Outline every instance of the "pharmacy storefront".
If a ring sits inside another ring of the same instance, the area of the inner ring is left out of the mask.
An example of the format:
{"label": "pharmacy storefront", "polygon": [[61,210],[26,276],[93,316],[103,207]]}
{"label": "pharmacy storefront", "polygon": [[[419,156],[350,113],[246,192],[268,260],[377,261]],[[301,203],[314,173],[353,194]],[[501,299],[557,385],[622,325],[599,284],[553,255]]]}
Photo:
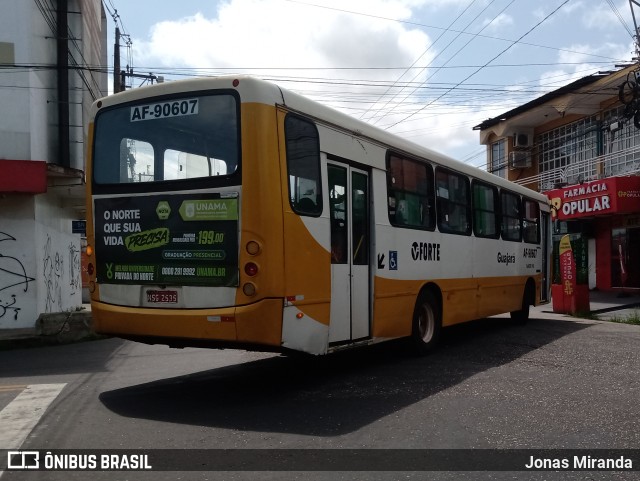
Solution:
{"label": "pharmacy storefront", "polygon": [[613,177],[547,191],[552,209],[554,241],[554,249],[563,235],[569,234],[575,251],[580,258],[576,258],[578,283],[588,284],[589,288],[607,291],[640,289],[640,175],[627,177]]}

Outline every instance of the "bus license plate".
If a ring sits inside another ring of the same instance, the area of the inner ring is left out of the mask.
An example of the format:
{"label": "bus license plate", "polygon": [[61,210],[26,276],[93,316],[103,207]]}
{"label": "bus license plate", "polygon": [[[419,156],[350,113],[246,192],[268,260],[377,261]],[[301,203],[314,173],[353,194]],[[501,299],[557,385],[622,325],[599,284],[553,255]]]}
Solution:
{"label": "bus license plate", "polygon": [[161,290],[163,291],[155,290],[150,290],[146,292],[147,296],[147,303],[178,303],[178,295],[177,291],[171,290]]}

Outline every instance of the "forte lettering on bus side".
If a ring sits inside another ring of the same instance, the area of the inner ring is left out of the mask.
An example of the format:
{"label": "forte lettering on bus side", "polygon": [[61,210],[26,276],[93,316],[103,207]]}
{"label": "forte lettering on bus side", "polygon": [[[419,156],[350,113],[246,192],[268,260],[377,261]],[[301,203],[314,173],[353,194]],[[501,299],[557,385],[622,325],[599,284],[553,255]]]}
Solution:
{"label": "forte lettering on bus side", "polygon": [[413,260],[429,261],[433,261],[440,262],[440,243],[420,242],[413,242],[412,245],[411,253]]}

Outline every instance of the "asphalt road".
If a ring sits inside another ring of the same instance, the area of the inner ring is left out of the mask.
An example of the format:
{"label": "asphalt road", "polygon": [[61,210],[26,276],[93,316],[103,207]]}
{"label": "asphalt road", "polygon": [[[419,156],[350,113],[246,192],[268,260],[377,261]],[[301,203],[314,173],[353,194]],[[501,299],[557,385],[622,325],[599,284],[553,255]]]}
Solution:
{"label": "asphalt road", "polygon": [[[390,343],[321,358],[289,357],[229,350],[173,349],[110,339],[69,345],[0,352],[0,410],[10,405],[27,386],[65,384],[37,423],[27,434],[22,449],[267,449],[374,449],[634,449],[640,447],[640,326],[574,319],[537,319],[518,327],[503,318],[493,318],[445,330],[440,349],[426,357],[412,357],[403,343]],[[130,479],[134,480],[207,479],[580,479],[640,479],[640,472],[340,472],[338,465],[333,472],[106,472],[3,472],[0,480]]]}

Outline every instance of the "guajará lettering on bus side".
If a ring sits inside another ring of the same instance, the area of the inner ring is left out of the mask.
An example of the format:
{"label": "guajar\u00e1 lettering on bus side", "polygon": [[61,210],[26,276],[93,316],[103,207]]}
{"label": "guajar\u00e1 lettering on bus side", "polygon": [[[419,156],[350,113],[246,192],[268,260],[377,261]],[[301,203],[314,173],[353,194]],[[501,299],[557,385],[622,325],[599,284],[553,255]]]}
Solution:
{"label": "guajar\u00e1 lettering on bus side", "polygon": [[125,239],[125,247],[131,252],[137,252],[160,247],[169,243],[170,239],[169,228],[156,228],[127,236]]}
{"label": "guajar\u00e1 lettering on bus side", "polygon": [[508,266],[510,264],[512,264],[516,262],[516,258],[515,254],[498,252],[497,257],[497,262],[499,263],[503,263]]}

